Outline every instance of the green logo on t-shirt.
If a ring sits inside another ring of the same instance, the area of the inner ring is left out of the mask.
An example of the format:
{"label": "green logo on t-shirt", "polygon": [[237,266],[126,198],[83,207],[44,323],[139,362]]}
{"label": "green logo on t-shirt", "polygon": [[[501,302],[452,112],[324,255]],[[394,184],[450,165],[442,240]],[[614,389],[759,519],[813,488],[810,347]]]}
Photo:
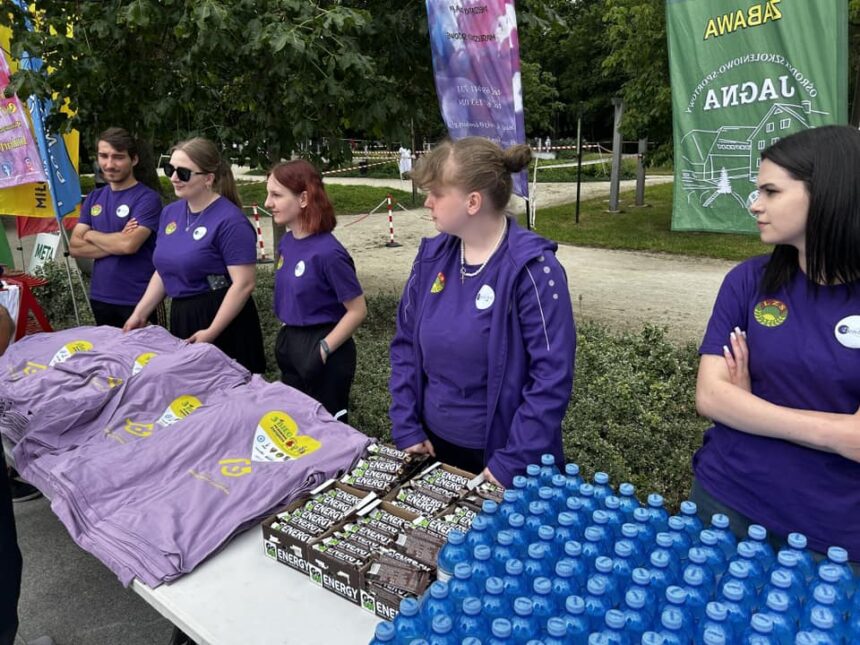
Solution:
{"label": "green logo on t-shirt", "polygon": [[767,327],[775,327],[784,323],[788,315],[788,309],[786,304],[778,300],[772,299],[767,299],[758,303],[754,309],[754,318],[760,324]]}
{"label": "green logo on t-shirt", "polygon": [[100,215],[102,211],[102,206],[98,204],[96,204],[91,207],[90,212],[91,216],[95,217],[96,216]]}

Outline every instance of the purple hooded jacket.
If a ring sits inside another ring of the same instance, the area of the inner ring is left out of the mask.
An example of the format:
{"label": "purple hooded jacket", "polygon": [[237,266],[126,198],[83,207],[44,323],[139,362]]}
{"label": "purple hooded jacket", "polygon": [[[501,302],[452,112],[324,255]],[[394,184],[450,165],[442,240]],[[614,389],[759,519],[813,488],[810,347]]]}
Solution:
{"label": "purple hooded jacket", "polygon": [[[511,218],[507,238],[499,251],[502,255],[489,340],[488,398],[485,458],[487,467],[502,484],[510,486],[515,475],[522,474],[529,463],[539,463],[541,454],[552,453],[560,464],[563,460],[561,424],[571,396],[576,342],[575,328],[565,272],[553,254],[558,245],[521,228]],[[459,238],[444,233],[435,237],[423,239],[399,306],[396,332],[391,345],[391,408],[392,436],[398,448],[406,448],[427,439],[421,422],[425,380],[418,330],[426,298],[440,269],[453,254],[459,254]]]}

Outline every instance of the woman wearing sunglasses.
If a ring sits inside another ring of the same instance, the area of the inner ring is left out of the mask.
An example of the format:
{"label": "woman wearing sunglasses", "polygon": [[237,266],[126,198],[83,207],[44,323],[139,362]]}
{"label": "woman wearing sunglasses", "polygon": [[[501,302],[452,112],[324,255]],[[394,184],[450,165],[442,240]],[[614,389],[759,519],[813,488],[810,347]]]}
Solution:
{"label": "woman wearing sunglasses", "polygon": [[151,312],[166,295],[172,299],[170,310],[170,331],[176,336],[194,342],[210,342],[253,372],[262,373],[266,368],[259,318],[252,296],[255,285],[256,236],[252,226],[243,213],[231,170],[211,141],[200,137],[181,142],[172,149],[170,160],[163,167],[179,199],[162,209],[153,258],[155,269],[147,290],[124,326],[128,330],[143,326]]}
{"label": "woman wearing sunglasses", "polygon": [[773,253],[745,261],[730,271],[720,289],[702,345],[696,396],[698,411],[714,421],[693,461],[694,479],[692,496],[704,520],[717,512],[730,516],[732,529],[742,537],[751,522],[767,527],[773,542],[779,545],[791,532],[803,532],[812,551],[825,552],[831,544],[845,548],[851,561],[860,562],[860,318],[860,131],[845,125],[807,130],[782,139],[762,152],[757,178],[758,192],[750,208],[763,242],[774,245]]}

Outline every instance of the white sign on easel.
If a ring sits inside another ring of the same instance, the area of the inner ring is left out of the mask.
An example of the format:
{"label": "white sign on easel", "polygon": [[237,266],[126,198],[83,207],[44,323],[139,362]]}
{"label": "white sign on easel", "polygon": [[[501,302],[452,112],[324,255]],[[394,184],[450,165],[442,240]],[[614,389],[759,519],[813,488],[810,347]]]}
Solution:
{"label": "white sign on easel", "polygon": [[32,255],[26,272],[31,275],[35,275],[35,271],[40,268],[46,263],[54,260],[59,245],[60,235],[52,233],[39,233],[36,237]]}

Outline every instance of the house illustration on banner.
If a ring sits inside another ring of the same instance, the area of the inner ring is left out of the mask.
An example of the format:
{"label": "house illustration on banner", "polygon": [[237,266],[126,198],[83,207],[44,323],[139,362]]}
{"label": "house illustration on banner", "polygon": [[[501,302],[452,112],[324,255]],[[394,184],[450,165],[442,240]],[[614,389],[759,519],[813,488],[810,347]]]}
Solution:
{"label": "house illustration on banner", "polygon": [[[829,113],[813,110],[810,101],[804,101],[799,105],[784,103],[774,103],[756,126],[722,126],[716,131],[692,130],[681,139],[681,146],[683,163],[682,176],[683,187],[688,194],[688,202],[697,199],[707,208],[720,196],[730,196],[746,209],[749,194],[753,189],[757,177],[761,151],[787,135],[810,128],[810,115],[825,115]],[[732,180],[741,180],[740,194],[732,188]]]}

